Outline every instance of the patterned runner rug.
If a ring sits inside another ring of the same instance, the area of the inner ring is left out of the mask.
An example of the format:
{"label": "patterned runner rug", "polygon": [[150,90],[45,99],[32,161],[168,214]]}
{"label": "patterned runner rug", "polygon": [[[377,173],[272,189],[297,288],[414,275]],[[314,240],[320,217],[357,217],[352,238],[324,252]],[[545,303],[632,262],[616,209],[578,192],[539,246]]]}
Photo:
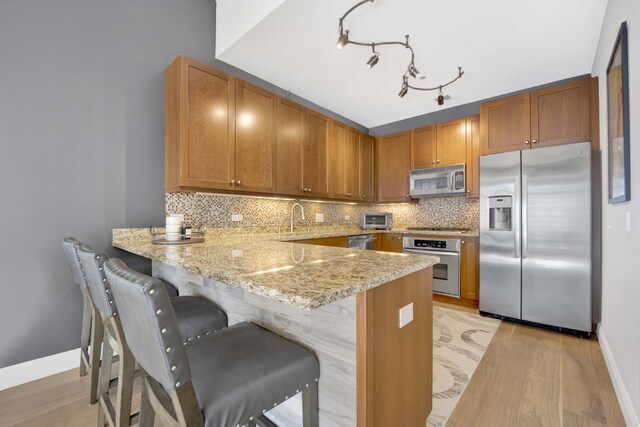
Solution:
{"label": "patterned runner rug", "polygon": [[445,425],[477,367],[494,335],[501,321],[469,313],[433,306],[433,318],[434,322],[433,339],[434,343],[433,356],[433,408],[426,425],[432,427],[440,427]]}

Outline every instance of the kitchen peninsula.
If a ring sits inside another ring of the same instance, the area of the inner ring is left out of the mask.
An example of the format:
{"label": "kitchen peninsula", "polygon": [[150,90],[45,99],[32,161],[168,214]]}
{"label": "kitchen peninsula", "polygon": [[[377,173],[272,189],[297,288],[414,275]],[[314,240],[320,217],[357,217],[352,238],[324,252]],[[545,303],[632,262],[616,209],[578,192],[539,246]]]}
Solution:
{"label": "kitchen peninsula", "polygon": [[[423,426],[431,410],[432,378],[432,266],[439,261],[437,257],[368,251],[294,243],[317,236],[303,233],[283,234],[217,235],[209,231],[203,244],[164,246],[152,244],[148,230],[126,229],[113,231],[113,246],[153,260],[153,275],[166,280],[179,288],[181,294],[201,295],[217,303],[228,315],[230,325],[242,321],[251,321],[311,349],[320,361],[319,396],[320,426],[381,426],[388,425]],[[300,419],[301,399],[290,399],[267,414],[276,424],[293,425]]]}

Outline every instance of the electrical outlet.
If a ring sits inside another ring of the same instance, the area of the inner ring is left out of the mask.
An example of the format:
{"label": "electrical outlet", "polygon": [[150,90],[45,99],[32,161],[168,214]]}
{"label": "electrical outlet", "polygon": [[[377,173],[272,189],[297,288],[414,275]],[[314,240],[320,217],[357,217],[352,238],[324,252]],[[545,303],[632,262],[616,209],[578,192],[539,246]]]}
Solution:
{"label": "electrical outlet", "polygon": [[631,211],[626,211],[625,216],[625,223],[626,231],[629,233],[631,233]]}
{"label": "electrical outlet", "polygon": [[350,215],[344,215],[344,219],[345,221],[349,221],[350,219]]}
{"label": "electrical outlet", "polygon": [[241,214],[232,214],[231,219],[232,222],[241,222],[243,219],[243,215]]}
{"label": "electrical outlet", "polygon": [[232,257],[242,257],[243,255],[243,250],[241,249],[233,249],[232,252]]}
{"label": "electrical outlet", "polygon": [[402,328],[413,321],[413,303],[410,303],[404,307],[399,310],[399,328]]}
{"label": "electrical outlet", "polygon": [[324,214],[320,213],[316,213],[315,216],[315,222],[320,223],[324,222]]}

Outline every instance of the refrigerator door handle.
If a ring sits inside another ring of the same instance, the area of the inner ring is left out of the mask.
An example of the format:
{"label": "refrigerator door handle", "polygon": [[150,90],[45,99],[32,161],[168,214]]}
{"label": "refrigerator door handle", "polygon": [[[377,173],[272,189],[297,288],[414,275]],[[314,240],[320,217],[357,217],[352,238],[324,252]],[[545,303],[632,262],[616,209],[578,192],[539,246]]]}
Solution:
{"label": "refrigerator door handle", "polygon": [[522,234],[522,258],[527,258],[528,254],[528,190],[527,177],[526,175],[522,175]]}
{"label": "refrigerator door handle", "polygon": [[521,187],[520,176],[515,176],[515,197],[513,203],[514,207],[513,218],[514,228],[513,226],[514,234],[514,241],[515,251],[514,258],[521,258],[520,247],[521,249],[521,243],[520,239],[521,235],[520,224],[520,213],[521,191]]}

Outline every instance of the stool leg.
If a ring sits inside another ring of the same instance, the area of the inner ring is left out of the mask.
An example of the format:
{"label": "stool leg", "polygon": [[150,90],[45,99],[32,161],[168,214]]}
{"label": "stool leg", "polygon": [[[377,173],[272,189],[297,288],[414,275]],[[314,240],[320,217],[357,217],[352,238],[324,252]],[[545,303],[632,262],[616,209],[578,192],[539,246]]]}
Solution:
{"label": "stool leg", "polygon": [[[102,404],[105,397],[108,399],[109,387],[113,357],[113,350],[108,339],[104,339],[102,345],[102,363],[98,362],[97,366],[99,366],[99,384],[97,392],[100,400],[98,407],[98,416],[97,427],[104,427],[106,419],[105,412],[105,405]],[[103,324],[101,320],[99,324]]]}
{"label": "stool leg", "polygon": [[[90,361],[90,402],[93,406],[98,400],[98,386],[100,367],[100,353],[103,341],[104,333],[104,325],[98,310],[91,304],[90,310],[92,311],[91,321],[92,323],[91,332]],[[111,359],[112,355],[111,353],[109,357]]]}
{"label": "stool leg", "polygon": [[[92,319],[90,303],[85,294],[84,298],[82,323],[81,342],[81,347],[80,364],[79,375],[82,377],[87,375],[87,365],[85,362],[85,354],[89,354],[89,349],[90,339],[92,331],[91,327],[92,325]],[[85,293],[83,288],[83,294]]]}
{"label": "stool leg", "polygon": [[303,411],[303,427],[319,427],[318,399],[318,386],[316,382],[312,386],[303,389],[302,393]]}
{"label": "stool leg", "polygon": [[139,419],[139,427],[153,427],[154,423],[155,414],[150,402],[149,398],[149,394],[147,381],[146,377],[147,375],[145,371],[140,367],[141,381],[142,385],[141,402],[140,412]]}
{"label": "stool leg", "polygon": [[130,423],[132,401],[134,380],[135,364],[135,360],[124,340],[124,336],[116,332],[119,336],[117,337],[120,344],[118,351],[120,358],[119,362],[118,383],[116,401],[116,427],[128,427]]}

